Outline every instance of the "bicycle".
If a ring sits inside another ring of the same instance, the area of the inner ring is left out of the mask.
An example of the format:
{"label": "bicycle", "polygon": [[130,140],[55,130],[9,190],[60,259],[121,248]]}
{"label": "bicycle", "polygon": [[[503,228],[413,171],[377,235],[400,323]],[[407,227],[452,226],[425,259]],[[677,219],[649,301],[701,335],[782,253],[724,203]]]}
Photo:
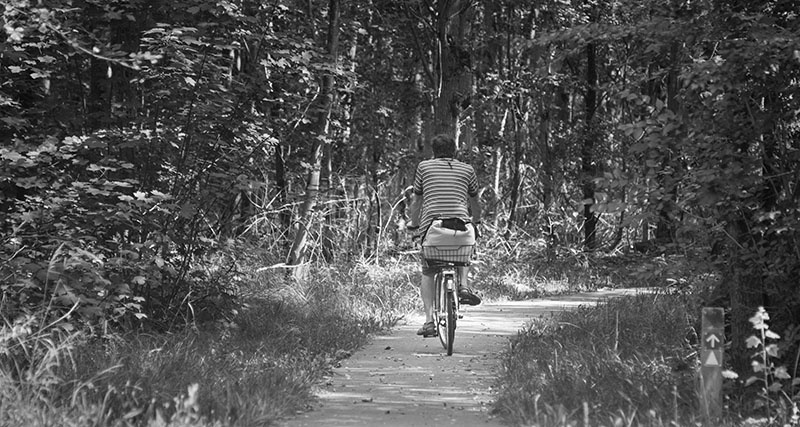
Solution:
{"label": "bicycle", "polygon": [[462,271],[455,267],[468,266],[475,245],[452,245],[450,246],[423,246],[422,254],[429,266],[437,268],[434,278],[434,290],[435,294],[434,309],[434,320],[437,330],[437,334],[441,343],[446,351],[448,356],[452,356],[457,320],[464,317],[460,312],[460,304],[457,291],[463,282]]}

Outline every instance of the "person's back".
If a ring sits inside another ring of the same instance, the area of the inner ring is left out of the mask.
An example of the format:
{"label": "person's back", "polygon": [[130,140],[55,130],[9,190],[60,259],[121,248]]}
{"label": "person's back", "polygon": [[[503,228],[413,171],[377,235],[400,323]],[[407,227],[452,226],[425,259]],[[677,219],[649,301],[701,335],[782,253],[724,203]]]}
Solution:
{"label": "person's back", "polygon": [[478,188],[476,176],[473,167],[452,158],[442,157],[422,161],[418,166],[415,176],[414,187],[415,194],[422,196],[421,217],[420,223],[422,230],[427,230],[434,218],[459,218],[465,220],[470,220],[467,198],[477,196]]}

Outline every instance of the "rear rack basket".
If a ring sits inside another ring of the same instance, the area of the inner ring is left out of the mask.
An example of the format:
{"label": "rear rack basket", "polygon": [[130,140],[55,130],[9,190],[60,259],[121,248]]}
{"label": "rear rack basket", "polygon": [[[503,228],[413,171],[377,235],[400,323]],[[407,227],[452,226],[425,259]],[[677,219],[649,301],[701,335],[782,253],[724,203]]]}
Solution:
{"label": "rear rack basket", "polygon": [[451,263],[460,266],[465,266],[470,264],[470,260],[474,249],[474,245],[454,245],[452,246],[422,246],[422,256],[428,263],[434,265],[444,263]]}

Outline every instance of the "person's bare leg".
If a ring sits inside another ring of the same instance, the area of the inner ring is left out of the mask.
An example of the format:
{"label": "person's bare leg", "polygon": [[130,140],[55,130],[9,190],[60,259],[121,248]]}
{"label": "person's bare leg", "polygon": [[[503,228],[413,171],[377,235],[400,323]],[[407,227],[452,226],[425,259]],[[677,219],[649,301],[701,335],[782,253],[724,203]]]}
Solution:
{"label": "person's bare leg", "polygon": [[468,279],[469,269],[469,265],[464,267],[458,267],[458,273],[460,277],[460,287],[458,290],[459,296],[459,300],[464,304],[473,305],[477,305],[481,303],[481,298],[472,291],[468,286],[469,281]]}
{"label": "person's bare leg", "polygon": [[426,314],[426,323],[434,321],[434,300],[435,296],[434,281],[434,274],[429,275],[423,274],[422,277],[420,289],[420,294],[423,301],[425,316]]}
{"label": "person's bare leg", "polygon": [[458,273],[460,277],[460,286],[464,288],[468,288],[468,280],[469,266],[464,266],[462,267],[458,267]]}

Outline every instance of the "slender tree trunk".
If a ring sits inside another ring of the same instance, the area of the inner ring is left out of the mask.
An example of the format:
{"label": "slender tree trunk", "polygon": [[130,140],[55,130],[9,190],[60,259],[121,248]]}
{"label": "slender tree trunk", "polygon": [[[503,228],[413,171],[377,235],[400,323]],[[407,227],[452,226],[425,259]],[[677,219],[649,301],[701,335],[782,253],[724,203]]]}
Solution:
{"label": "slender tree trunk", "polygon": [[372,195],[370,203],[370,214],[368,218],[369,223],[368,232],[368,240],[373,254],[377,256],[379,247],[380,233],[383,227],[382,212],[379,191],[379,174],[380,164],[384,147],[380,137],[374,137],[372,143],[370,160],[369,181],[368,188],[372,189]]}
{"label": "slender tree trunk", "polygon": [[[426,142],[428,139],[425,129],[426,117],[426,107],[420,107],[415,110],[414,117],[414,122],[412,136],[409,140],[411,146],[409,147],[417,156],[424,156],[425,152]],[[423,77],[420,73],[416,73],[414,79],[414,86],[418,93],[424,93],[425,89],[424,86]],[[410,176],[413,180],[413,175]],[[410,174],[414,173],[412,170]]]}
{"label": "slender tree trunk", "polygon": [[[658,220],[656,225],[655,240],[661,243],[668,243],[674,240],[676,222],[678,187],[683,171],[674,152],[678,144],[668,138],[667,148],[663,154],[662,170],[671,171],[669,175],[659,175],[659,182],[663,190],[663,195],[659,205]],[[671,63],[667,74],[666,91],[666,106],[673,114],[679,114],[678,74],[680,67],[680,48],[677,41],[672,41],[670,48],[670,57]]]}
{"label": "slender tree trunk", "polygon": [[[110,66],[107,61],[94,57],[89,57],[89,89],[87,107],[87,127],[89,131],[95,131],[107,125],[110,117],[111,97],[111,81]],[[99,24],[102,20],[103,11],[96,6],[90,3],[86,10],[92,24]]]}
{"label": "slender tree trunk", "polygon": [[[295,235],[292,247],[288,256],[287,265],[298,265],[305,261],[307,245],[308,227],[313,215],[313,211],[320,188],[320,178],[322,166],[322,159],[328,143],[330,111],[333,103],[333,75],[325,74],[322,79],[320,98],[320,104],[316,119],[316,133],[321,137],[313,139],[313,147],[310,158],[311,169],[308,176],[305,198],[304,202],[300,209],[296,223]],[[327,51],[330,63],[334,65],[337,61],[339,29],[340,7],[339,0],[329,0],[329,23],[327,37]]]}
{"label": "slender tree trunk", "polygon": [[543,95],[539,106],[541,114],[541,121],[539,125],[539,142],[541,162],[542,167],[539,173],[542,189],[541,204],[542,202],[542,212],[547,227],[545,231],[549,249],[554,248],[558,241],[551,217],[551,211],[555,197],[555,158],[552,147],[550,145],[550,114],[545,102],[546,98]]}
{"label": "slender tree trunk", "polygon": [[501,144],[497,144],[494,148],[493,153],[494,174],[493,185],[493,203],[495,214],[493,220],[494,227],[498,226],[499,215],[498,215],[502,201],[502,194],[501,179],[504,160],[503,149]]}
{"label": "slender tree trunk", "polygon": [[509,211],[509,216],[505,236],[506,240],[511,237],[511,230],[515,225],[517,221],[517,207],[519,203],[521,182],[521,172],[520,170],[523,159],[523,143],[522,124],[523,118],[518,110],[512,113],[514,141],[514,154],[512,168],[512,175],[510,192]]}
{"label": "slender tree trunk", "polygon": [[280,221],[284,229],[288,230],[291,225],[291,216],[290,209],[286,207],[288,190],[288,186],[286,178],[286,173],[283,144],[280,143],[275,146],[274,155],[275,179],[275,183],[276,201],[281,208],[279,215]]}
{"label": "slender tree trunk", "polygon": [[587,58],[587,88],[585,102],[586,124],[586,131],[583,142],[582,153],[583,194],[584,202],[584,245],[587,250],[593,250],[597,247],[596,236],[596,227],[598,220],[597,216],[593,209],[595,193],[594,177],[595,173],[594,158],[594,140],[596,136],[595,126],[596,98],[597,75],[596,62],[596,46],[593,41],[586,46]]}
{"label": "slender tree trunk", "polygon": [[501,180],[503,173],[505,141],[506,129],[510,110],[506,108],[503,114],[497,134],[493,157],[493,162],[495,166],[493,188],[493,203],[494,207],[493,224],[497,228],[503,202]]}
{"label": "slender tree trunk", "polygon": [[753,333],[752,325],[747,321],[753,314],[758,306],[765,305],[758,284],[761,279],[761,272],[755,271],[742,267],[742,260],[751,256],[749,241],[752,237],[746,220],[740,217],[740,212],[733,212],[726,231],[732,240],[725,243],[728,259],[727,268],[724,272],[722,283],[727,290],[730,301],[730,311],[729,318],[731,334],[728,340],[731,344],[730,353],[730,363],[735,372],[746,372],[750,369],[751,353],[745,346],[747,337]]}
{"label": "slender tree trunk", "polygon": [[[491,72],[496,71],[500,73],[501,79],[504,74],[505,62],[503,61],[505,44],[503,37],[504,33],[501,29],[503,13],[501,2],[485,2],[483,24],[486,37],[486,44],[482,53],[483,61],[478,61],[474,66],[480,69],[482,74],[487,71]],[[514,7],[510,5],[506,7]]]}

